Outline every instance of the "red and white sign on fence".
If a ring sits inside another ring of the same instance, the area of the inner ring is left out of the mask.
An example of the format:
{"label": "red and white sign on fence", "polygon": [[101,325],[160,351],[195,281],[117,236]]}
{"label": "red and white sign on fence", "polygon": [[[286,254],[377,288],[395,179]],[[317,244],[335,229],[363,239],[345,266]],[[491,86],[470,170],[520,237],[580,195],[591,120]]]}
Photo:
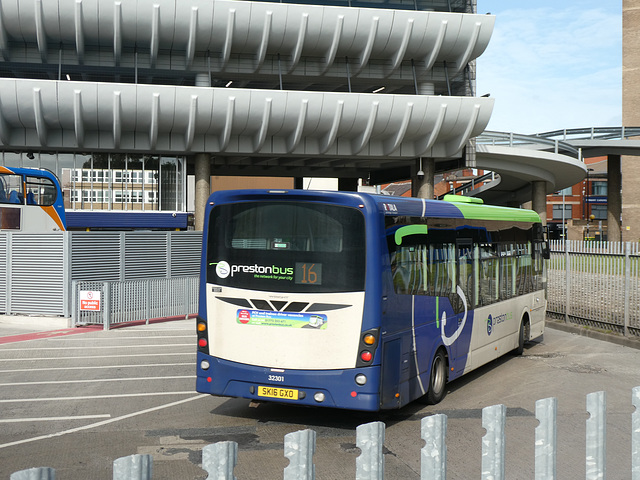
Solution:
{"label": "red and white sign on fence", "polygon": [[101,307],[100,305],[101,297],[101,291],[80,291],[80,311],[100,311]]}

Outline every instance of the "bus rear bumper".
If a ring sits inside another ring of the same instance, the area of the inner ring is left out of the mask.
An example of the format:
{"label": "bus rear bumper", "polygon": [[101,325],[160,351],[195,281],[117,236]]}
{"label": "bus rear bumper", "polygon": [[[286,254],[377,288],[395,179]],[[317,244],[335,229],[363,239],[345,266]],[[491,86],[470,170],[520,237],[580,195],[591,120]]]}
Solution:
{"label": "bus rear bumper", "polygon": [[[376,411],[380,409],[379,386],[380,370],[379,366],[341,370],[316,370],[312,371],[290,370],[273,372],[270,368],[241,365],[198,353],[196,390],[201,393],[230,397],[243,398],[259,401],[275,402],[299,405],[349,409],[353,410]],[[367,384],[363,386],[355,384],[355,377],[359,373],[367,376]],[[201,360],[207,360],[211,366],[205,371],[201,368]]]}

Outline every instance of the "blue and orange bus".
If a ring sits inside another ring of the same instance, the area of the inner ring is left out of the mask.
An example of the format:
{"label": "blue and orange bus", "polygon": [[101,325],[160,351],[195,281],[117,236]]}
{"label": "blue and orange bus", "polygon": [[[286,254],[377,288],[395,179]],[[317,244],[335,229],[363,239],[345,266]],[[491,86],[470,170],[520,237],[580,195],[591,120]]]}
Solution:
{"label": "blue and orange bus", "polygon": [[32,168],[17,168],[0,166],[0,230],[14,231],[28,233],[40,233],[66,230],[65,212],[62,191],[57,177],[48,170]]}
{"label": "blue and orange bus", "polygon": [[465,197],[450,197],[443,201],[345,192],[236,190],[217,192],[210,197],[205,214],[198,321],[197,391],[222,396],[371,411],[399,408],[421,397],[433,404],[442,400],[450,381],[508,352],[522,353],[526,341],[543,335],[546,304],[545,259],[548,255],[539,216],[534,211],[483,205]]}

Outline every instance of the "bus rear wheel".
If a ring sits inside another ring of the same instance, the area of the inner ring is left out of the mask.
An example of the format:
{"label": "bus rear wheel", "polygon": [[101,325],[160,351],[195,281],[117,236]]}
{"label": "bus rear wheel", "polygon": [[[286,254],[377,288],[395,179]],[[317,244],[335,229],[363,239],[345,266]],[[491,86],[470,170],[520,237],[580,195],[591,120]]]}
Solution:
{"label": "bus rear wheel", "polygon": [[427,404],[436,404],[443,400],[446,394],[447,372],[447,362],[445,354],[442,350],[438,350],[432,362],[428,391],[426,395]]}
{"label": "bus rear wheel", "polygon": [[521,321],[519,332],[518,341],[518,346],[514,349],[513,354],[519,356],[523,354],[524,350],[525,340],[529,336],[528,330],[529,326],[527,320],[528,320],[526,316],[524,316]]}

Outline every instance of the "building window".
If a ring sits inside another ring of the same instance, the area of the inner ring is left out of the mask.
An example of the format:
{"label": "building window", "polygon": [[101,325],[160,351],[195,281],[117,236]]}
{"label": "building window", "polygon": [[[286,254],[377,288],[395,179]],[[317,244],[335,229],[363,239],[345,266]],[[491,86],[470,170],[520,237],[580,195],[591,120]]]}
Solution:
{"label": "building window", "polygon": [[157,184],[158,172],[154,170],[150,171],[146,171],[145,173],[146,177],[145,183],[148,184]]}
{"label": "building window", "polygon": [[[562,220],[563,216],[562,211],[563,204],[553,204],[552,219],[557,220]],[[564,216],[565,220],[572,218],[572,205],[564,205],[565,209],[565,213]]]}
{"label": "building window", "polygon": [[[61,176],[67,208],[78,209],[126,209],[125,204],[137,204],[136,209],[141,209],[179,211],[183,209],[186,197],[185,184],[186,177],[184,157],[138,156],[137,155],[88,153],[83,155],[74,154],[62,168]],[[57,156],[63,159],[62,153]]]}
{"label": "building window", "polygon": [[572,187],[567,187],[567,188],[557,191],[556,195],[563,195],[567,196],[572,195]]}
{"label": "building window", "polygon": [[607,186],[607,182],[599,181],[590,182],[592,183],[592,195],[605,196],[606,196],[608,191]]}
{"label": "building window", "polygon": [[152,204],[154,204],[158,202],[158,192],[156,191],[145,191],[145,196],[146,198],[145,203]]}
{"label": "building window", "polygon": [[594,205],[591,205],[591,214],[594,215],[595,219],[598,220],[607,220],[607,205],[596,204],[592,204]]}

